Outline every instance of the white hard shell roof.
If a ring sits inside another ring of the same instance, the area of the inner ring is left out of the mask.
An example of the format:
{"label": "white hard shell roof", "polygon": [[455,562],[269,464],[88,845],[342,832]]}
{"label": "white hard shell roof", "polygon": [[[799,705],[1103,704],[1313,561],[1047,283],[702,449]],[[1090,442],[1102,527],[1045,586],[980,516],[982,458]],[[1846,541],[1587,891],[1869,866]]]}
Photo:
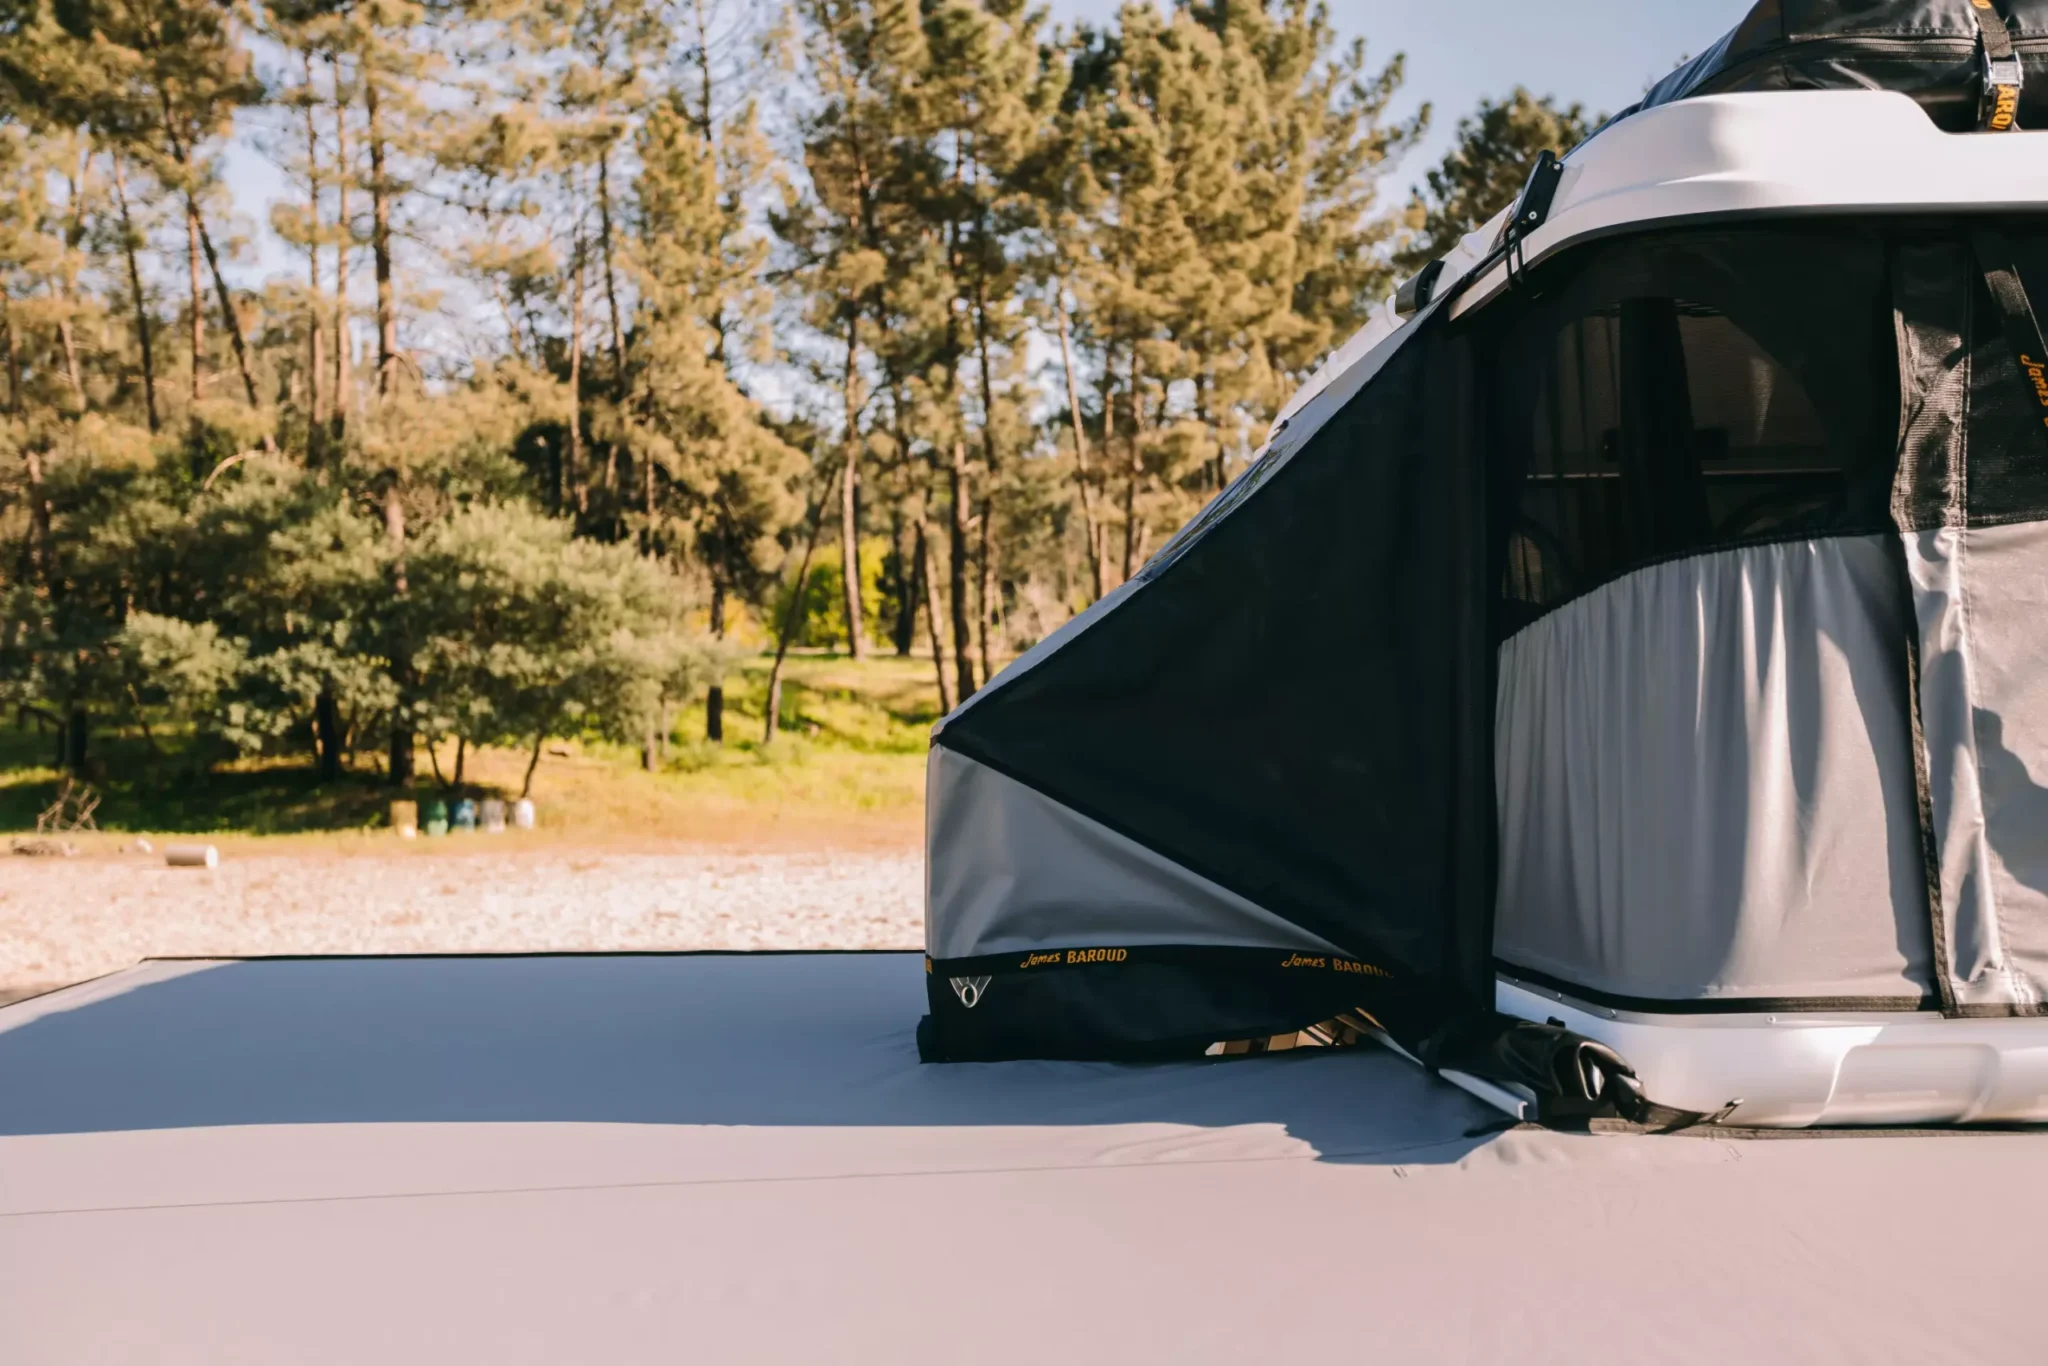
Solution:
{"label": "white hard shell roof", "polygon": [[[1531,262],[1573,243],[1660,221],[1806,213],[1891,213],[2048,208],[2048,132],[1955,135],[1941,131],[1906,94],[1877,91],[1734,93],[1684,100],[1638,113],[1609,126],[1570,153],[1548,219],[1524,244]],[[1389,300],[1302,385],[1281,412],[1272,434],[1406,327]],[[1441,295],[1480,263],[1496,242],[1507,210],[1450,252],[1437,292]],[[1506,269],[1497,264],[1451,305],[1461,314],[1505,287]]]}

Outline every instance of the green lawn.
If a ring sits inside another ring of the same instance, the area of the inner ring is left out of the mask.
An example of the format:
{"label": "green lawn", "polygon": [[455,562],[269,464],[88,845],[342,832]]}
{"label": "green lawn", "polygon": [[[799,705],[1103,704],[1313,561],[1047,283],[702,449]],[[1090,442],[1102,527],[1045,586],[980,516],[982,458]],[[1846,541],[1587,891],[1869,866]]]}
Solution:
{"label": "green lawn", "polygon": [[[930,660],[881,657],[857,663],[841,655],[793,654],[785,666],[782,731],[771,746],[761,744],[768,658],[746,660],[728,684],[724,745],[704,742],[701,704],[677,717],[661,771],[642,772],[637,751],[597,742],[550,742],[536,772],[534,792],[544,831],[581,840],[789,840],[896,844],[915,842],[920,828],[927,736],[939,710]],[[372,744],[355,770],[330,786],[317,783],[309,755],[266,757],[199,772],[171,741],[156,753],[140,734],[100,732],[91,745],[103,799],[98,816],[102,830],[173,834],[331,836],[341,832],[383,832],[393,791],[383,783]],[[0,719],[0,830],[28,830],[57,789],[53,736],[15,727],[12,714]],[[487,749],[467,760],[465,791],[472,795],[516,796],[527,755]],[[422,750],[413,797],[425,801],[444,794]],[[452,775],[453,746],[441,747],[441,771]]]}

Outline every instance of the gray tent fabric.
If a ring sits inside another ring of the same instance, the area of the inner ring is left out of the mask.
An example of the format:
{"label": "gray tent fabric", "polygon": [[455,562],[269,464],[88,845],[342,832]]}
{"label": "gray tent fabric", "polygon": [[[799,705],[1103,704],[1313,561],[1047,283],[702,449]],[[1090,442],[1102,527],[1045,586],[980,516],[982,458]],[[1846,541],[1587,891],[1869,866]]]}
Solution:
{"label": "gray tent fabric", "polygon": [[[21,1366],[418,1363],[707,1362],[1241,1363],[1379,1357],[1403,1363],[1585,1363],[1643,1352],[1664,1363],[2037,1360],[2039,1328],[2027,1314],[1965,1307],[2027,1304],[2039,1278],[2034,1231],[2048,1223],[2047,1137],[1852,1138],[1790,1142],[1483,1132],[1490,1110],[1377,1048],[1143,1067],[1037,1062],[921,1068],[910,1035],[922,993],[920,958],[908,953],[258,962],[142,970],[0,1012],[0,1359]],[[1901,1251],[1902,1210],[1994,1209],[1998,1216],[1933,1257]],[[1319,1278],[1340,1287],[1331,1305],[1306,1286]]]}
{"label": "gray tent fabric", "polygon": [[1585,990],[1679,1003],[1788,997],[1917,1008],[1931,991],[1931,950],[1907,727],[1903,652],[1908,613],[1885,538],[1870,536],[1783,542],[1692,556],[1632,572],[1541,617],[1501,646],[1496,741],[1501,867],[1494,950],[1504,965],[1537,971]]}
{"label": "gray tent fabric", "polygon": [[[1159,944],[1261,947],[1330,955],[1341,949],[1110,829],[956,751],[935,745],[928,760],[926,949],[933,959],[956,959],[1046,947]],[[1089,907],[1089,916],[1076,919],[1075,907]]]}
{"label": "gray tent fabric", "polygon": [[2024,522],[2004,526],[1952,527],[1912,533],[1905,539],[1921,642],[1920,696],[1939,864],[1939,881],[1952,987],[1959,1006],[2038,1009],[2048,994],[2048,614],[2048,523]]}
{"label": "gray tent fabric", "polygon": [[2024,375],[1983,276],[1992,266],[2019,266],[2022,292],[2048,299],[2048,235],[2036,221],[1998,245],[2014,259],[1987,261],[1982,238],[1937,240],[1899,252],[1894,277],[1905,407],[1893,502],[1914,609],[1919,671],[1917,689],[1926,791],[1946,1006],[1964,1014],[2040,1014],[2048,997],[2048,774],[2048,465],[2030,377]]}

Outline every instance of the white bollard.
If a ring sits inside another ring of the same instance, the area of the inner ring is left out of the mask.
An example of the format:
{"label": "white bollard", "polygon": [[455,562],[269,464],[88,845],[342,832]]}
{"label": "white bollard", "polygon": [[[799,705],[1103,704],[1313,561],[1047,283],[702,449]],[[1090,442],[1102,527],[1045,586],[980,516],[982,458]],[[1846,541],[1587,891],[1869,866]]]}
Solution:
{"label": "white bollard", "polygon": [[219,857],[217,847],[210,845],[169,845],[165,850],[166,864],[171,867],[202,867],[211,869],[218,867]]}
{"label": "white bollard", "polygon": [[534,803],[529,799],[521,798],[515,804],[513,810],[513,823],[516,828],[522,830],[533,830],[536,825],[536,813]]}

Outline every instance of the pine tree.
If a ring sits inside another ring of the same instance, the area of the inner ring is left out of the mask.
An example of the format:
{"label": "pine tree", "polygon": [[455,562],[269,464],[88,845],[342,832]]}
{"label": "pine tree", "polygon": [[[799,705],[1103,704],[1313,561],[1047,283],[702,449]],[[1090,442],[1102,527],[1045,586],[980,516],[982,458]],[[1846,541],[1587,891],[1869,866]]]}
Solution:
{"label": "pine tree", "polygon": [[[743,108],[723,126],[706,97],[691,105],[685,91],[649,112],[640,134],[630,263],[640,299],[623,402],[624,439],[635,446],[647,481],[647,546],[665,548],[670,539],[709,580],[712,635],[723,638],[731,598],[757,599],[765,593],[781,560],[781,538],[797,521],[804,457],[776,433],[731,375],[735,305],[745,304],[767,249],[748,224],[748,202],[761,177],[760,141],[751,110]],[[723,740],[722,689],[715,681],[707,706],[707,739]]]}

